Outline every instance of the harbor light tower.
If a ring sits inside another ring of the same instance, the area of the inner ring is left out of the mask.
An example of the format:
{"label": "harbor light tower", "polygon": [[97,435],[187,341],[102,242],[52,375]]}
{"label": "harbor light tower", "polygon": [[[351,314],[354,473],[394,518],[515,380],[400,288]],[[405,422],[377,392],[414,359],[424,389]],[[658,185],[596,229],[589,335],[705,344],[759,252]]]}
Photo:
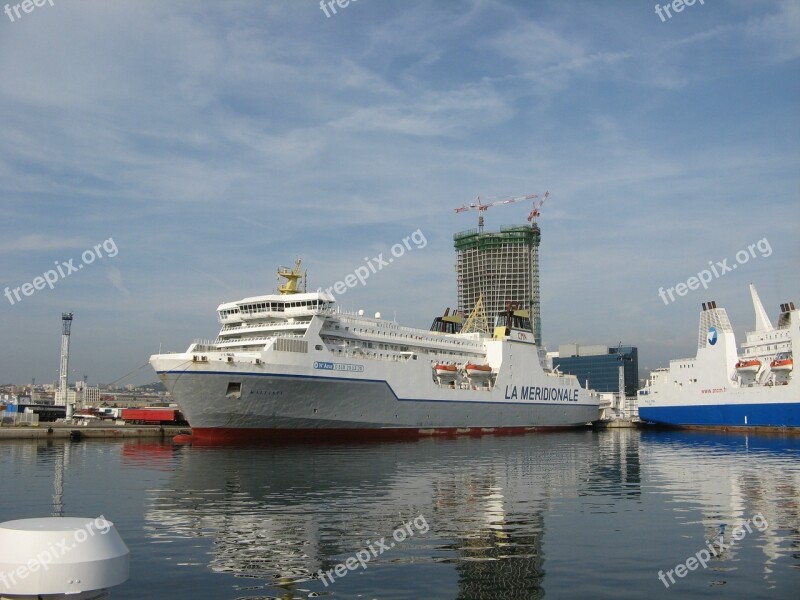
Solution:
{"label": "harbor light tower", "polygon": [[60,363],[59,403],[59,404],[66,406],[66,418],[71,420],[73,413],[73,407],[68,400],[68,374],[69,350],[71,327],[73,317],[73,313],[62,313],[62,339]]}

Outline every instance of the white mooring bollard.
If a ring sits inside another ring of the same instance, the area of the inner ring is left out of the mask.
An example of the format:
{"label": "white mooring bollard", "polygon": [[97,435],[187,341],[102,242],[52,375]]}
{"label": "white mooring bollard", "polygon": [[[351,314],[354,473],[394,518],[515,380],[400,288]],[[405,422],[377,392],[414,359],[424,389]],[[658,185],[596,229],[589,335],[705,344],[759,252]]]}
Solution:
{"label": "white mooring bollard", "polygon": [[129,575],[129,550],[110,521],[101,516],[95,519],[66,517],[37,518],[16,520],[0,523],[0,600],[21,600],[31,598],[54,600],[66,598],[73,600],[96,600],[108,597],[107,589],[125,582]]}

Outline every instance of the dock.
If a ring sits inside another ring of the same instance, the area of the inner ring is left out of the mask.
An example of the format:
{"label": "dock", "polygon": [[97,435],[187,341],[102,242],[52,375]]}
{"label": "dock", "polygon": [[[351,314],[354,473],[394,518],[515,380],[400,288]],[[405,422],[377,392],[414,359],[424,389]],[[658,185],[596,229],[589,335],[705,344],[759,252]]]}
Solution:
{"label": "dock", "polygon": [[45,440],[52,439],[78,439],[153,438],[170,439],[176,435],[182,433],[190,433],[190,428],[186,426],[178,426],[95,424],[86,425],[59,423],[43,423],[38,426],[32,426],[0,427],[0,440],[21,439]]}
{"label": "dock", "polygon": [[623,428],[634,428],[639,427],[641,422],[638,418],[631,418],[627,417],[623,418],[603,420],[593,422],[593,427],[597,430]]}

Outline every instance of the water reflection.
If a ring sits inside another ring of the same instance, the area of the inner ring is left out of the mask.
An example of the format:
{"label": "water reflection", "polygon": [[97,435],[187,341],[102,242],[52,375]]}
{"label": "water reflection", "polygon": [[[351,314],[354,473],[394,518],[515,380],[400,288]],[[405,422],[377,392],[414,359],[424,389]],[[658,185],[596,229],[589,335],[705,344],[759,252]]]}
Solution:
{"label": "water reflection", "polygon": [[[622,431],[461,439],[350,446],[196,447],[138,441],[14,442],[0,444],[0,508],[7,519],[53,514],[107,516],[116,522],[132,552],[132,578],[114,596],[136,598],[169,595],[202,598],[305,598],[316,594],[339,598],[529,598],[705,596],[721,585],[726,597],[795,597],[800,584],[800,438]],[[357,552],[422,514],[431,530],[409,538],[326,587],[316,575],[334,568]],[[727,549],[667,590],[657,578],[721,536]],[[739,541],[730,545],[737,527],[760,514],[764,518]]]}
{"label": "water reflection", "polygon": [[[732,568],[745,544],[759,548],[761,555],[761,574],[765,582],[774,586],[773,564],[783,557],[791,559],[795,567],[799,566],[800,528],[800,471],[797,466],[800,455],[800,440],[796,436],[717,433],[679,433],[659,432],[647,434],[643,437],[642,461],[646,466],[655,489],[650,493],[663,495],[676,506],[681,524],[689,528],[701,525],[703,539],[712,543],[715,549],[723,548],[720,556],[712,557],[712,563],[720,573]],[[734,540],[736,527],[741,527],[742,539]]]}
{"label": "water reflection", "polygon": [[[587,432],[568,435],[472,439],[364,446],[298,446],[259,448],[181,448],[170,488],[149,490],[146,518],[152,540],[207,538],[214,540],[209,567],[215,571],[268,581],[270,585],[294,591],[325,591],[314,574],[330,569],[366,545],[366,541],[387,536],[404,521],[422,513],[430,524],[431,531],[401,544],[369,565],[369,572],[378,572],[381,565],[451,564],[457,577],[458,598],[543,598],[545,517],[554,497],[612,496],[616,498],[634,498],[641,494],[638,435],[597,436]],[[363,576],[357,581],[367,594],[370,584]]]}
{"label": "water reflection", "polygon": [[[198,447],[131,441],[0,443],[0,508],[7,519],[53,514],[106,516],[116,521],[132,551],[132,578],[114,597],[185,596],[188,588],[196,598],[306,598],[316,594],[340,598],[529,598],[702,596],[722,585],[727,598],[795,597],[800,584],[800,438],[620,431],[443,440],[350,446]],[[409,538],[325,588],[316,573],[333,569],[360,550],[422,514],[431,530]],[[726,550],[667,590],[656,575],[686,560],[722,535]],[[758,514],[764,519],[736,544],[729,544],[737,527]]]}

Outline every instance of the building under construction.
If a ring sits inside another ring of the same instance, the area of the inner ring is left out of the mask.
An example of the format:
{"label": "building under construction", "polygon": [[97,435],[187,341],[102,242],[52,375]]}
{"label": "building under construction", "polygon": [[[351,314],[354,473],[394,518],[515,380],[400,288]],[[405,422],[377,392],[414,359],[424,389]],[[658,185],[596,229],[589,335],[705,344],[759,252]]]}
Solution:
{"label": "building under construction", "polygon": [[481,296],[483,297],[483,309],[491,321],[511,303],[520,309],[529,311],[533,326],[535,343],[541,346],[541,317],[539,287],[539,270],[538,249],[542,232],[534,219],[530,225],[504,227],[494,232],[485,232],[478,228],[455,234],[454,243],[457,254],[456,270],[457,274],[458,309],[465,314],[470,314]]}

